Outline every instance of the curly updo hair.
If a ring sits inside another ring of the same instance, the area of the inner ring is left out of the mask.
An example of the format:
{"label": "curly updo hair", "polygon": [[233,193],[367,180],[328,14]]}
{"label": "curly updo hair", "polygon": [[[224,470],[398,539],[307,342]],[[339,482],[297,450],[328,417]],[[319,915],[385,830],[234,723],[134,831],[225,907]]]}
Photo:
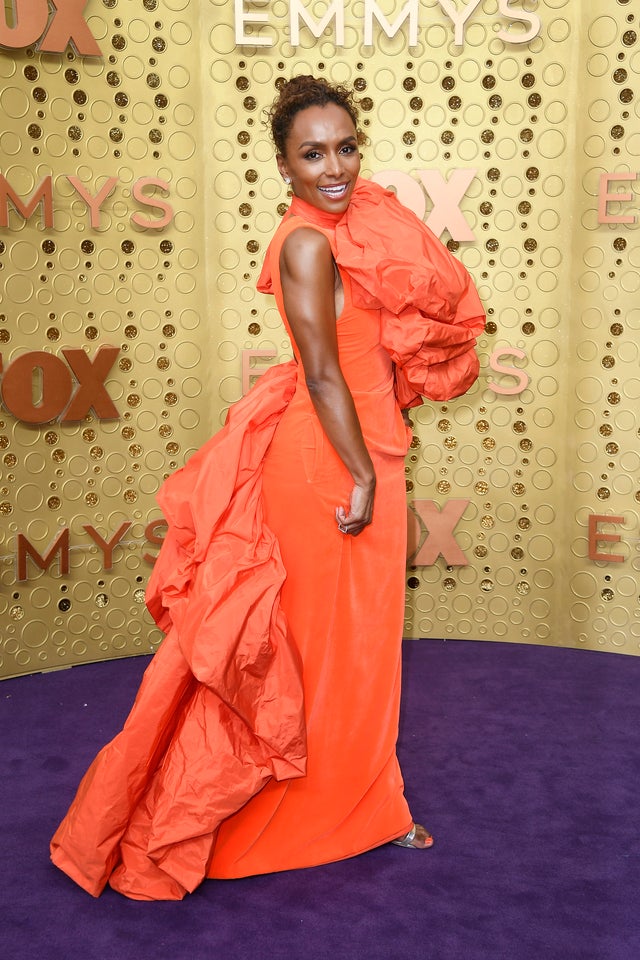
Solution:
{"label": "curly updo hair", "polygon": [[279,155],[285,156],[287,140],[297,113],[311,106],[324,106],[332,102],[342,108],[348,113],[355,126],[358,146],[366,145],[367,137],[359,127],[359,112],[353,91],[341,84],[331,84],[323,78],[318,78],[308,75],[301,75],[284,82],[279,88],[279,93],[270,108],[265,111],[273,142]]}

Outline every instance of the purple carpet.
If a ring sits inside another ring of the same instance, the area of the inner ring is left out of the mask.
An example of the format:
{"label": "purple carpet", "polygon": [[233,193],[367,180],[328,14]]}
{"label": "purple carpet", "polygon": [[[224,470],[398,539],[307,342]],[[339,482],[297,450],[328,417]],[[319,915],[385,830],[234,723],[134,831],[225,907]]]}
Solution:
{"label": "purple carpet", "polygon": [[321,960],[635,960],[640,957],[640,745],[640,659],[595,652],[503,644],[430,640],[405,642],[404,700],[399,751],[412,810],[437,837],[433,850],[422,852],[386,846],[354,859],[312,869],[228,882],[208,881],[182,903],[133,903],[108,890],[96,901],[48,863],[48,842],[91,758],[123,721],[147,662],[146,658],[122,660],[0,682],[3,747],[0,771],[0,798],[4,824],[0,948],[3,957],[19,960]]}

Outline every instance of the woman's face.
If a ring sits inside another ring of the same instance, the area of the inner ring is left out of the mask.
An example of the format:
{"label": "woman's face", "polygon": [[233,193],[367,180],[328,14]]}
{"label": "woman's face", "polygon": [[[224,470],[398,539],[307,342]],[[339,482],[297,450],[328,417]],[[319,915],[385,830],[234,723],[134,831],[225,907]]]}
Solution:
{"label": "woman's face", "polygon": [[360,160],[355,127],[347,111],[331,102],[323,106],[314,105],[299,111],[295,117],[285,145],[285,155],[277,158],[279,171],[283,177],[290,178],[293,192],[299,198],[322,210],[341,214],[347,209],[360,169]]}

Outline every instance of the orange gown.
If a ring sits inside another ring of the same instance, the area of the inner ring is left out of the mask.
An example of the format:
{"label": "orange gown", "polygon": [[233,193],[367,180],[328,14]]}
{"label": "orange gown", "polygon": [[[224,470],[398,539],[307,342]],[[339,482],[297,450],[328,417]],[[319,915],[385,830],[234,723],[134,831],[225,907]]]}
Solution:
{"label": "orange gown", "polygon": [[[377,481],[373,522],[357,537],[344,536],[337,528],[335,507],[348,505],[353,480],[325,436],[310,399],[300,362],[295,392],[278,425],[264,462],[263,491],[266,524],[276,533],[287,575],[280,595],[291,635],[302,658],[308,766],[304,778],[268,783],[255,798],[220,827],[208,876],[227,878],[313,865],[348,857],[407,833],[412,823],[395,750],[398,729],[401,642],[404,607],[404,568],[406,552],[406,508],[404,463],[408,435],[395,397],[393,362],[380,343],[380,311],[353,306],[349,276],[343,275],[344,307],[336,322],[340,365],[354,401],[365,441],[375,466]],[[275,299],[288,332],[278,268],[281,245],[296,227],[311,225],[305,217],[293,216],[280,228],[269,252]],[[332,239],[336,216],[311,210],[315,224]]]}
{"label": "orange gown", "polygon": [[148,606],[167,636],[150,664],[125,727],[99,754],[80,784],[75,800],[51,842],[52,860],[87,891],[98,896],[106,883],[136,899],[179,899],[206,877],[229,878],[313,865],[351,856],[406,833],[411,824],[395,750],[398,727],[406,524],[403,462],[408,440],[399,405],[414,405],[418,393],[442,399],[464,391],[478,374],[473,346],[484,321],[480,304],[464,269],[390,193],[361,180],[345,217],[329,215],[295,199],[268,252],[260,288],[274,293],[286,326],[278,264],[282,242],[300,224],[312,224],[329,238],[343,283],[346,304],[337,320],[339,358],[377,474],[374,520],[356,539],[338,532],[334,508],[347,504],[353,481],[323,432],[306,388],[301,365],[293,362],[271,369],[231,411],[226,427],[165,484],[158,499],[170,526],[148,588]]}

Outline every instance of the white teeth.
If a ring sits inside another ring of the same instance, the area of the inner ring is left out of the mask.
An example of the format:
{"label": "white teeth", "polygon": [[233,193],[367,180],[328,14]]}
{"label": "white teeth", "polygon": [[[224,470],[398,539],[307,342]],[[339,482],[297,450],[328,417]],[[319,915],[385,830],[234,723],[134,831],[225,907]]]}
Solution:
{"label": "white teeth", "polygon": [[345,193],[347,189],[347,185],[341,185],[334,187],[319,187],[318,189],[322,192],[332,197],[340,197]]}

